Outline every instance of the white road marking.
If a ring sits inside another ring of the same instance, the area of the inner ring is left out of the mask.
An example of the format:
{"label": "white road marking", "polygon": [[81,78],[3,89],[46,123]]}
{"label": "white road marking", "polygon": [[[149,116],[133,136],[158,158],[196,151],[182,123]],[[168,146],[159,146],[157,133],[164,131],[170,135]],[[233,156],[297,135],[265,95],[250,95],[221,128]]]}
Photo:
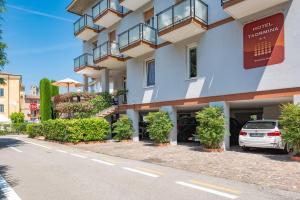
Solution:
{"label": "white road marking", "polygon": [[62,150],[58,150],[60,149],[56,150],[58,152],[67,154],[69,152]]}
{"label": "white road marking", "polygon": [[82,158],[82,159],[86,159],[87,157],[82,155],[76,154],[69,154],[75,157]]}
{"label": "white road marking", "polygon": [[176,184],[177,184],[188,187],[202,191],[206,192],[220,196],[231,199],[236,199],[239,197],[228,193],[222,192],[215,190],[204,187],[203,187],[196,185],[192,184],[179,181],[177,181]]}
{"label": "white road marking", "polygon": [[9,185],[1,175],[0,176],[0,191],[1,189],[3,193],[7,200],[21,200],[21,199],[16,193]]}
{"label": "white road marking", "polygon": [[51,148],[46,146],[35,143],[27,141],[24,142],[37,146],[42,147],[47,149],[51,149]]}
{"label": "white road marking", "polygon": [[8,147],[10,148],[17,152],[21,153],[22,151],[16,148],[11,146],[12,147]]}
{"label": "white road marking", "polygon": [[114,165],[116,164],[112,163],[106,161],[95,159],[90,159],[93,161],[98,163],[107,165],[112,166],[116,166]]}
{"label": "white road marking", "polygon": [[158,175],[147,172],[146,172],[139,170],[131,168],[125,167],[122,168],[125,169],[125,170],[137,173],[151,177],[156,178],[160,177]]}

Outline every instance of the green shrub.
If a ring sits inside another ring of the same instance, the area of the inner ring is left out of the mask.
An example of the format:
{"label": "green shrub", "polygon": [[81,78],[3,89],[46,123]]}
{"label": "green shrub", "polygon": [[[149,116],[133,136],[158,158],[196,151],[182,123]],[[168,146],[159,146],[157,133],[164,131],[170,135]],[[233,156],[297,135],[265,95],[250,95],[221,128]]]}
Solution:
{"label": "green shrub", "polygon": [[41,123],[29,123],[31,124],[27,124],[26,128],[26,132],[30,138],[33,138],[38,136],[42,136],[43,134],[43,124]]}
{"label": "green shrub", "polygon": [[300,155],[300,105],[288,104],[281,106],[282,113],[281,111],[280,122],[280,123],[283,127],[282,136],[285,141],[293,148],[296,153],[296,154]]}
{"label": "green shrub", "polygon": [[74,119],[70,120],[64,119],[49,120],[43,123],[43,129],[44,135],[46,139],[58,141],[63,142],[71,142],[75,143],[83,141],[102,141],[108,138],[109,131],[109,123],[105,119],[99,118],[90,118],[86,119]]}
{"label": "green shrub", "polygon": [[24,123],[24,119],[25,117],[24,113],[20,112],[15,112],[11,114],[10,117],[11,121],[13,124],[17,124]]}
{"label": "green shrub", "polygon": [[197,136],[200,140],[201,144],[203,144],[205,148],[212,149],[216,149],[220,148],[220,143],[224,140],[225,130],[225,121],[223,111],[224,110],[220,107],[207,107],[203,109],[203,110],[196,113],[196,119],[199,125],[197,127],[197,131],[196,129]]}
{"label": "green shrub", "polygon": [[158,112],[150,112],[146,117],[146,119],[149,124],[148,128],[147,126],[147,130],[149,133],[150,139],[154,140],[157,143],[165,143],[169,142],[169,137],[168,139],[169,134],[173,127],[173,125],[168,113],[160,111]]}
{"label": "green shrub", "polygon": [[27,123],[23,122],[25,123],[13,123],[12,126],[12,132],[14,133],[21,134],[26,133],[26,129]]}
{"label": "green shrub", "polygon": [[124,116],[120,116],[122,117],[118,119],[118,121],[113,124],[113,130],[116,134],[114,138],[115,139],[119,141],[123,140],[127,140],[131,139],[134,132],[134,127],[133,129],[132,120],[125,115]]}
{"label": "green shrub", "polygon": [[90,100],[90,102],[92,105],[94,109],[93,112],[93,114],[96,114],[102,111],[107,108],[111,107],[112,105],[112,97],[108,92],[104,92],[102,93],[96,97]]}

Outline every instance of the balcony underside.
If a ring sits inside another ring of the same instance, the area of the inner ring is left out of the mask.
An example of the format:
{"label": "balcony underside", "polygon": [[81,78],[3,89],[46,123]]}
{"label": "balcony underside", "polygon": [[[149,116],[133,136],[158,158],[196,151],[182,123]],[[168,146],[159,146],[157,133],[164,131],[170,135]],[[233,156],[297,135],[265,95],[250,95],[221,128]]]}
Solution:
{"label": "balcony underside", "polygon": [[102,26],[106,28],[108,28],[117,23],[122,19],[122,14],[119,13],[113,10],[109,9],[106,10],[106,11],[97,17],[94,21],[94,23],[100,26]]}
{"label": "balcony underside", "polygon": [[235,19],[239,19],[253,14],[272,7],[278,5],[282,3],[288,2],[290,0],[233,0],[226,2],[223,6],[224,10]]}
{"label": "balcony underside", "polygon": [[120,1],[120,5],[121,5],[128,9],[133,11],[136,10],[142,6],[149,2],[151,2],[151,0],[122,0]]}
{"label": "balcony underside", "polygon": [[96,65],[98,66],[105,67],[109,69],[121,69],[125,67],[125,59],[123,58],[121,58],[113,56],[107,56],[103,58],[96,61],[95,62]]}
{"label": "balcony underside", "polygon": [[87,41],[95,37],[100,32],[98,31],[88,27],[86,27],[74,35],[76,36],[76,37],[82,40]]}
{"label": "balcony underside", "polygon": [[156,47],[156,45],[149,43],[145,41],[138,41],[120,50],[120,54],[121,53],[130,57],[138,57],[154,51]]}
{"label": "balcony underside", "polygon": [[94,77],[99,77],[101,69],[103,68],[99,67],[89,66],[84,66],[79,68],[78,68],[74,71],[78,74],[85,75],[89,77],[96,78]]}
{"label": "balcony underside", "polygon": [[186,20],[176,24],[176,25],[170,27],[163,30],[162,30],[158,33],[159,37],[167,41],[174,43],[184,40],[202,33],[206,31],[207,30],[207,26],[201,22],[193,18]]}

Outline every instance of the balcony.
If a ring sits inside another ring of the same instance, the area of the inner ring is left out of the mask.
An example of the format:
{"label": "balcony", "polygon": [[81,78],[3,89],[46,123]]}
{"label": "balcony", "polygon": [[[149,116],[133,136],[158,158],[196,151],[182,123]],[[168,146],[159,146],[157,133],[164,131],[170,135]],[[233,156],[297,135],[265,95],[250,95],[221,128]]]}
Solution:
{"label": "balcony", "polygon": [[113,42],[106,42],[94,49],[94,63],[98,66],[105,67],[111,69],[119,69],[123,67],[125,67],[125,61],[124,57],[119,51],[119,47],[117,43]]}
{"label": "balcony", "polygon": [[157,33],[156,29],[144,24],[141,23],[137,25],[124,32],[119,35],[119,44],[120,52],[125,55],[132,57],[137,57],[151,52],[155,50],[156,49],[157,39]]}
{"label": "balcony", "polygon": [[147,3],[151,2],[151,0],[120,0],[120,4],[124,7],[125,7],[130,10],[134,11],[136,10]]}
{"label": "balcony", "polygon": [[96,36],[100,32],[100,28],[99,26],[94,24],[93,21],[92,17],[88,15],[85,15],[82,17],[74,23],[74,35],[79,38],[85,41],[87,41],[91,39]]}
{"label": "balcony", "polygon": [[124,15],[128,10],[124,8],[119,4],[119,0],[101,0],[98,4],[93,7],[92,10],[94,22],[96,24],[103,27],[108,28],[120,21]]}
{"label": "balcony", "polygon": [[95,77],[98,75],[100,75],[100,72],[101,68],[94,65],[93,59],[93,55],[89,54],[84,54],[74,59],[74,71],[79,74],[86,75],[90,77]]}
{"label": "balcony", "polygon": [[200,0],[186,0],[174,5],[161,12],[157,14],[157,24],[158,36],[163,39],[170,42],[175,43],[191,37],[202,33],[207,30],[208,18],[208,7],[205,3]]}
{"label": "balcony", "polygon": [[72,0],[70,4],[67,7],[67,11],[68,11],[75,14],[80,15],[84,15],[85,11],[94,4],[96,0]]}
{"label": "balcony", "polygon": [[221,0],[222,5],[224,10],[225,11],[231,16],[236,19],[239,19],[253,14],[258,12],[275,6],[285,2],[287,2],[290,0]]}

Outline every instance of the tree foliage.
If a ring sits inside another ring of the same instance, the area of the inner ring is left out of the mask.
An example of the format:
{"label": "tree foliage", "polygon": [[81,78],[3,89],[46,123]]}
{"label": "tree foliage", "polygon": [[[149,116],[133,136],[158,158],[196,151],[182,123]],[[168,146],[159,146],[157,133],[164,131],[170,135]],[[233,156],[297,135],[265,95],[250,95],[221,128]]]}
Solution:
{"label": "tree foliage", "polygon": [[52,85],[52,83],[57,82],[55,80],[51,80],[51,97],[53,97],[59,95],[59,87],[57,86]]}
{"label": "tree foliage", "polygon": [[[0,71],[2,71],[4,67],[8,62],[6,51],[7,46],[2,40],[2,34],[1,23],[0,25]],[[0,0],[0,20],[2,20],[2,14],[5,10],[5,4],[4,0]],[[5,83],[3,78],[0,78],[0,84],[4,84]]]}
{"label": "tree foliage", "polygon": [[282,136],[285,141],[291,146],[298,155],[300,155],[300,105],[288,104],[281,106],[282,113],[280,117],[280,123],[283,127]]}
{"label": "tree foliage", "polygon": [[10,117],[11,120],[13,124],[24,123],[25,116],[24,113],[20,112],[15,112],[11,114]]}
{"label": "tree foliage", "polygon": [[40,113],[41,119],[42,121],[46,121],[52,118],[51,101],[51,85],[50,81],[46,78],[45,78],[40,81]]}
{"label": "tree foliage", "polygon": [[118,119],[118,121],[113,124],[113,132],[116,133],[115,137],[113,138],[119,141],[123,140],[127,140],[131,139],[134,132],[134,130],[133,126],[132,121],[128,116],[124,115]]}
{"label": "tree foliage", "polygon": [[160,111],[158,112],[151,112],[146,116],[146,120],[149,124],[148,128],[147,126],[147,130],[149,133],[150,139],[154,140],[157,143],[165,143],[169,142],[169,137],[168,139],[169,134],[174,126],[167,112]]}

